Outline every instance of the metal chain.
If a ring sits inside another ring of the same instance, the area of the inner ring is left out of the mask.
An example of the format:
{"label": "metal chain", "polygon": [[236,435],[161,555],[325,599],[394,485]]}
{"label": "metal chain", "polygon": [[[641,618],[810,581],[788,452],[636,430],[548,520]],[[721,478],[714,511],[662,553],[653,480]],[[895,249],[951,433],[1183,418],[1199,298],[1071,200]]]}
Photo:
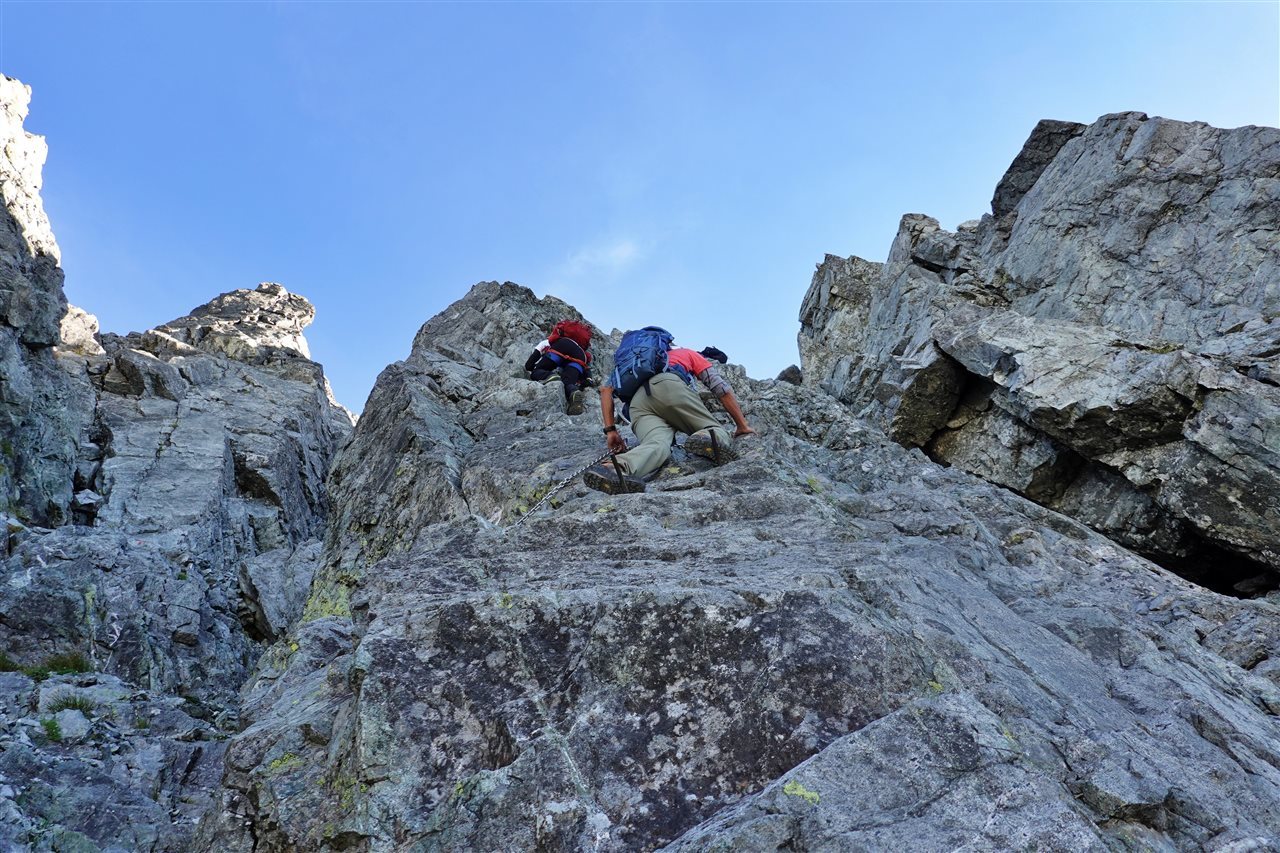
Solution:
{"label": "metal chain", "polygon": [[590,462],[561,481],[550,490],[536,503],[517,520],[501,530],[504,534],[512,531],[554,495],[590,468],[605,461],[615,454],[608,449],[604,454]]}

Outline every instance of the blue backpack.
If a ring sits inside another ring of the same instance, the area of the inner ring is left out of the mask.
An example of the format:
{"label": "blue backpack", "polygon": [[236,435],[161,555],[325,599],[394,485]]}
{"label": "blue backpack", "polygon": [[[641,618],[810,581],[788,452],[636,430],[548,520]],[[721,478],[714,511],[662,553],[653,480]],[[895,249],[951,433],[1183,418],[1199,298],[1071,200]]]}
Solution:
{"label": "blue backpack", "polygon": [[639,330],[627,331],[614,355],[615,365],[609,381],[615,392],[626,404],[642,386],[647,389],[648,380],[667,369],[667,355],[674,336],[660,327],[650,326]]}

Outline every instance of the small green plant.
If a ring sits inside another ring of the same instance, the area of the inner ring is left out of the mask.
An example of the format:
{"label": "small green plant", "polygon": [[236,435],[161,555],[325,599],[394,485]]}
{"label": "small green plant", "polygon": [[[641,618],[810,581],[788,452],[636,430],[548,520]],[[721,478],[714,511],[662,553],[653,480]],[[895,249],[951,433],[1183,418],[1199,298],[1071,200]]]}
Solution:
{"label": "small green plant", "polygon": [[43,665],[21,665],[10,658],[7,654],[0,652],[0,672],[20,672],[38,683],[50,677],[51,670],[47,663]]}
{"label": "small green plant", "polygon": [[71,691],[64,691],[57,694],[48,701],[46,708],[47,713],[55,714],[63,710],[78,710],[86,714],[92,714],[98,705],[91,698]]}
{"label": "small green plant", "polygon": [[150,728],[150,722],[148,718],[144,716],[139,716],[134,719],[133,726],[136,729],[144,730]]}
{"label": "small green plant", "polygon": [[183,581],[187,580],[189,576],[187,570],[180,570],[176,576],[178,580]]}
{"label": "small green plant", "polygon": [[56,719],[50,718],[45,718],[40,721],[41,726],[43,727],[46,738],[51,742],[60,742],[62,738],[62,734],[60,725]]}
{"label": "small green plant", "polygon": [[45,661],[44,666],[50,673],[62,675],[69,674],[84,673],[93,671],[93,667],[90,661],[80,652],[70,652],[50,657]]}

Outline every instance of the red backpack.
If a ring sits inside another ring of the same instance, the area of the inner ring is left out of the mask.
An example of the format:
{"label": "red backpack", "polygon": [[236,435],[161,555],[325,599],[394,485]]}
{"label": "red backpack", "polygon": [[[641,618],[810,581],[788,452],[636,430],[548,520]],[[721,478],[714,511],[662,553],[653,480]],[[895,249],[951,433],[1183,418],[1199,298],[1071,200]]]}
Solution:
{"label": "red backpack", "polygon": [[585,350],[589,348],[592,335],[591,329],[583,323],[572,320],[565,320],[556,324],[548,338],[549,343],[553,343],[561,337],[566,337],[574,341]]}

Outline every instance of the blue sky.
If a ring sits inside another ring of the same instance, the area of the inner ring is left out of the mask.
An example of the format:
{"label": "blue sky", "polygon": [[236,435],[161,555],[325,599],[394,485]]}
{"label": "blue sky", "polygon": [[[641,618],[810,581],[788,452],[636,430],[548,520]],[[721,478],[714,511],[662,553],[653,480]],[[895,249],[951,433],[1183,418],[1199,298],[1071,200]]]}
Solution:
{"label": "blue sky", "polygon": [[1108,112],[1131,110],[1224,126],[1280,123],[1280,3],[338,3],[32,3],[0,1],[0,70],[34,87],[28,129],[49,138],[43,197],[63,252],[68,298],[100,317],[104,331],[141,330],[173,318],[223,291],[272,279],[316,302],[319,316],[307,335],[343,403],[359,410],[379,370],[407,354],[415,329],[481,280],[511,280],[567,300],[604,328],[663,324],[685,345],[717,345],[762,379],[795,362],[799,303],[824,252],[883,260],[903,212],[929,213],[949,228],[987,211],[994,185],[1040,117],[1088,121]]}

